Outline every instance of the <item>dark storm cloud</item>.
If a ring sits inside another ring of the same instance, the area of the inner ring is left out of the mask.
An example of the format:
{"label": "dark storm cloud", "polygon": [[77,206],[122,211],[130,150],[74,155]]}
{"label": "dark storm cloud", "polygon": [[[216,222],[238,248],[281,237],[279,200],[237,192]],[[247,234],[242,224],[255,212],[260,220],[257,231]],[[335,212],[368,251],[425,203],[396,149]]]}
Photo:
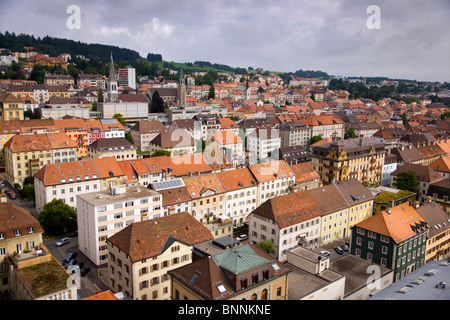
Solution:
{"label": "dark storm cloud", "polygon": [[[447,55],[450,51],[449,21],[450,6],[447,0],[422,1],[416,0],[372,0],[311,1],[303,0],[227,0],[119,1],[92,1],[82,0],[51,1],[47,0],[33,1],[0,1],[0,31],[13,31],[17,33],[30,33],[41,37],[47,35],[89,42],[110,44],[134,49],[145,57],[148,52],[161,53],[166,60],[190,62],[204,60],[239,67],[262,67],[266,69],[281,71],[295,71],[299,69],[319,69],[335,75],[353,76],[384,76],[422,80],[450,81],[450,73]],[[65,11],[69,5],[78,5],[81,10],[81,29],[71,31],[65,26],[68,15]],[[381,30],[369,30],[365,24],[370,15],[366,11],[369,5],[378,5],[381,10]]]}

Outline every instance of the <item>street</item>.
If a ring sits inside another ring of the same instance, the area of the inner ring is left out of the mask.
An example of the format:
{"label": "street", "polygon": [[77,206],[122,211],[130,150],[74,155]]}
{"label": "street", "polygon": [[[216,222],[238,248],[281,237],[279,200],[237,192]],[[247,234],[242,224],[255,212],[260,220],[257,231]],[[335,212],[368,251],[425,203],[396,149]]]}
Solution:
{"label": "street", "polygon": [[[56,237],[46,237],[43,239],[44,244],[51,253],[57,262],[58,261],[62,266],[62,260],[68,252],[77,253],[77,257],[75,259],[79,262],[84,262],[84,267],[88,267],[91,269],[86,276],[79,278],[81,279],[80,288],[78,291],[79,299],[82,299],[94,295],[96,292],[108,290],[106,283],[106,266],[102,267],[98,267],[87,258],[82,252],[78,250],[78,241],[77,237],[71,237],[67,234]],[[60,247],[55,246],[57,241],[67,236],[71,242]],[[103,274],[102,278],[98,277]]]}
{"label": "street", "polygon": [[[77,254],[76,260],[84,262],[85,266],[91,268],[87,275],[81,278],[80,288],[78,291],[78,298],[81,299],[94,295],[96,292],[108,290],[108,288],[106,284],[107,266],[98,267],[87,258],[82,252],[78,250],[78,237],[69,237],[69,233],[56,236],[56,237],[45,234],[43,236],[43,245],[46,246],[56,261],[62,265],[62,260],[67,253],[72,252],[76,252]],[[11,184],[6,181],[4,171],[0,175],[0,181],[4,181],[5,185],[4,192],[13,190],[16,195],[16,199],[11,199],[8,195],[7,202],[8,202],[25,209],[32,214],[34,218],[38,219],[38,214],[33,202],[22,199],[19,193],[15,190]],[[70,243],[60,247],[55,246],[57,241],[67,236],[70,240]]]}

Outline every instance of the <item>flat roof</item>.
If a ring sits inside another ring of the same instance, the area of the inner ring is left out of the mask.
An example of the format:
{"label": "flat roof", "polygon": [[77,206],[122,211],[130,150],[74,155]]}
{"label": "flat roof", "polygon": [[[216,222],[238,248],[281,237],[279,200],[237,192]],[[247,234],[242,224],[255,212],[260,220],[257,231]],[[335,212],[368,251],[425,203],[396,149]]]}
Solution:
{"label": "flat roof", "polygon": [[122,186],[123,187],[112,188],[114,189],[121,190],[119,194],[112,195],[110,190],[106,190],[84,194],[78,195],[76,196],[94,206],[100,206],[109,204],[114,203],[123,202],[129,200],[144,198],[153,196],[157,196],[161,195],[157,192],[148,188],[141,186],[130,186],[126,187]]}
{"label": "flat roof", "polygon": [[199,243],[194,245],[194,249],[198,254],[203,255],[210,255],[212,256],[237,247],[242,245],[240,241],[236,240],[229,236],[225,236],[219,238]]}
{"label": "flat roof", "polygon": [[319,274],[315,275],[304,270],[290,263],[285,264],[291,269],[291,273],[289,275],[289,285],[288,300],[298,300],[328,285],[332,282],[342,277],[343,276],[338,274],[332,270],[328,269],[323,272]]}
{"label": "flat roof", "polygon": [[349,254],[331,262],[330,263],[329,268],[338,272],[345,276],[345,288],[344,297],[363,287],[367,285],[368,278],[374,275],[370,271],[368,274],[369,266],[376,266],[380,271],[380,278],[393,271],[392,270],[382,266],[358,257],[351,254]]}
{"label": "flat roof", "polygon": [[[402,278],[383,290],[372,296],[369,300],[450,300],[450,260],[442,260],[438,261],[431,261]],[[440,285],[441,282],[445,283],[445,286]]]}
{"label": "flat roof", "polygon": [[64,268],[53,259],[49,260],[49,261],[18,269],[17,272],[20,278],[36,299],[47,295],[67,289],[67,282],[69,275]]}

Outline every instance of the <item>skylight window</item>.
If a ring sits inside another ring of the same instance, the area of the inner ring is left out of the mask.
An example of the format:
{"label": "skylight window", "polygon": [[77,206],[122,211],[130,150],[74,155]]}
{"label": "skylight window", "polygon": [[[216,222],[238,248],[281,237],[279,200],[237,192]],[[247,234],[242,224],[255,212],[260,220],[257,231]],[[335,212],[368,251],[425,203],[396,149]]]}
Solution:
{"label": "skylight window", "polygon": [[221,294],[223,294],[227,292],[227,290],[224,285],[221,285],[217,286],[217,288]]}
{"label": "skylight window", "polygon": [[280,266],[279,268],[278,264],[274,263],[272,264],[272,268],[276,271],[280,270]]}

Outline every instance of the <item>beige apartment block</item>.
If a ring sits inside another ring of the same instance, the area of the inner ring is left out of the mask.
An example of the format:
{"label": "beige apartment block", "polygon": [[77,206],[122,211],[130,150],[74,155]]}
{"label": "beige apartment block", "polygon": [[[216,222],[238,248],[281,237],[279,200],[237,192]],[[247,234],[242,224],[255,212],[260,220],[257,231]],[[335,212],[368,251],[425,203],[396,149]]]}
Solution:
{"label": "beige apartment block", "polygon": [[312,163],[315,169],[320,174],[324,184],[329,184],[335,181],[341,181],[353,178],[357,179],[361,182],[370,185],[377,186],[381,185],[382,179],[382,169],[384,164],[385,154],[384,143],[379,142],[370,138],[362,137],[358,138],[330,142],[312,147]]}
{"label": "beige apartment block", "polygon": [[77,146],[75,142],[64,132],[58,133],[33,134],[19,135],[15,135],[5,144],[4,149],[6,168],[6,176],[8,181],[12,184],[18,183],[22,184],[27,177],[32,177],[36,173],[44,166],[53,163],[71,162],[76,160]]}
{"label": "beige apartment block", "polygon": [[188,265],[193,261],[193,245],[213,239],[211,232],[188,213],[182,212],[164,217],[133,223],[114,235],[108,238],[107,242],[109,255],[108,270],[108,285],[113,292],[122,292],[126,298],[137,300],[165,300],[170,298],[171,288],[168,272],[176,268]]}
{"label": "beige apartment block", "polygon": [[137,149],[135,145],[130,142],[125,138],[120,137],[118,138],[114,138],[100,139],[96,140],[86,148],[87,154],[87,159],[91,159],[109,157],[114,157],[118,160],[128,160],[137,159]]}
{"label": "beige apartment block", "polygon": [[138,186],[116,186],[104,191],[88,193],[77,196],[77,221],[79,234],[78,239],[79,250],[97,265],[107,264],[108,260],[108,256],[107,239],[131,224],[145,220],[155,218],[161,216],[162,200],[161,195],[153,190]]}

